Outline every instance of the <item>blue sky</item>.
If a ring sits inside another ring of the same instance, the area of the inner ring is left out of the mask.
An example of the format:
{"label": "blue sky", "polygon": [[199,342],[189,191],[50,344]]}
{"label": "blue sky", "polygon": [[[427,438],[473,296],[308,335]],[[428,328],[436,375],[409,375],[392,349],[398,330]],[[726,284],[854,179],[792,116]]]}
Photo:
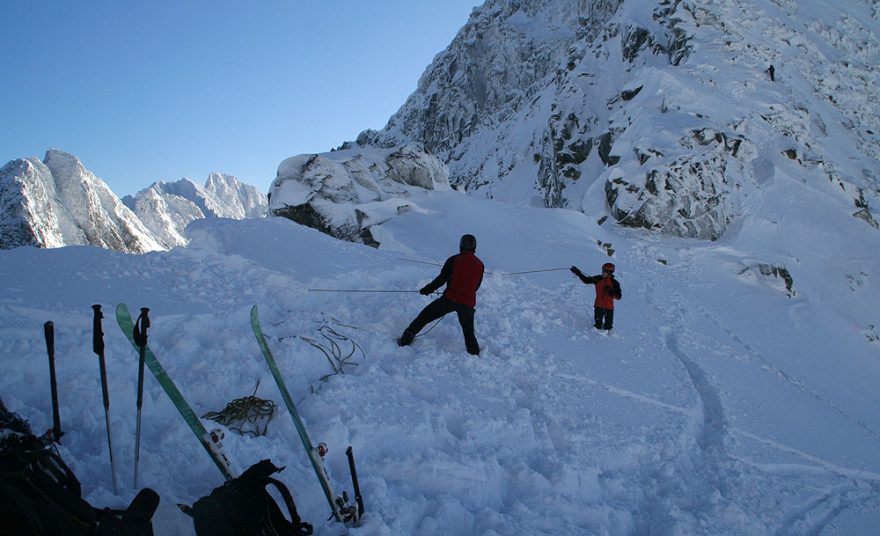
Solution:
{"label": "blue sky", "polygon": [[367,128],[380,129],[415,89],[420,76],[435,56],[447,46],[481,0],[269,0],[239,1],[217,0],[88,1],[1,0],[0,13],[4,31],[0,32],[0,109],[5,125],[0,131],[0,165],[18,157],[42,157],[50,147],[74,154],[120,196],[136,192],[157,180],[176,180],[185,176],[202,183],[211,171],[231,174],[266,191],[281,160],[297,154],[330,150]]}

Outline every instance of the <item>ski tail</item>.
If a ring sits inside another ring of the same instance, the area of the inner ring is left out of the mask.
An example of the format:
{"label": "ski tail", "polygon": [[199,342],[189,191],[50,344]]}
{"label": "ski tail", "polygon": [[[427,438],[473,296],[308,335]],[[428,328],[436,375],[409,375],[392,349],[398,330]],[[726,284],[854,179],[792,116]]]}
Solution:
{"label": "ski tail", "polygon": [[340,522],[344,520],[330,483],[328,474],[324,466],[322,456],[318,449],[314,447],[292,399],[272,353],[268,346],[259,321],[258,308],[255,304],[251,310],[251,324],[254,335],[280,392],[308,457],[318,478],[332,512],[332,517]]}

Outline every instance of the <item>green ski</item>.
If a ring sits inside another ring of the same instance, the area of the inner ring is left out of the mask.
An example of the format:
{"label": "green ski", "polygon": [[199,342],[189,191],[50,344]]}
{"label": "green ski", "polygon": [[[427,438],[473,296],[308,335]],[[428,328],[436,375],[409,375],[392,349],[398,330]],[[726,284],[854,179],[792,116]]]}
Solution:
{"label": "green ski", "polygon": [[313,446],[278,368],[274,358],[263,334],[259,320],[257,307],[255,304],[251,310],[251,325],[255,336],[283,398],[301,440],[333,513],[333,517],[339,522],[343,522],[343,516],[337,503],[321,455],[321,450]]}
{"label": "green ski", "polygon": [[118,304],[116,311],[116,317],[120,328],[132,344],[138,350],[143,349],[145,363],[207,452],[223,475],[226,480],[233,480],[237,475],[228,459],[222,451],[222,445],[219,438],[214,433],[208,432],[148,346],[139,346],[135,339],[135,324],[125,304]]}

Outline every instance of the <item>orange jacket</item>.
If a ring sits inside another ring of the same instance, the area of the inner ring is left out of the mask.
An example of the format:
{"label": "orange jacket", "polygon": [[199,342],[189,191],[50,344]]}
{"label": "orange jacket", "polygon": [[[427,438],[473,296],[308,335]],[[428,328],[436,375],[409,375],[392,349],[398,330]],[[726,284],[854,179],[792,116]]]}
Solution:
{"label": "orange jacket", "polygon": [[622,294],[619,282],[611,275],[605,278],[601,275],[593,276],[584,276],[583,274],[577,273],[578,278],[585,284],[595,284],[596,298],[593,306],[613,310],[614,306],[614,300],[618,300],[622,298]]}

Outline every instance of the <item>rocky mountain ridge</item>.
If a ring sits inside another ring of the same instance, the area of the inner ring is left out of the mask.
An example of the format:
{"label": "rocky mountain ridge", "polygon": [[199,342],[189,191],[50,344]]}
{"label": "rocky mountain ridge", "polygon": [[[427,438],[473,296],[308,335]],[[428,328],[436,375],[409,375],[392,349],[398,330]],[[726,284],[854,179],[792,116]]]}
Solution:
{"label": "rocky mountain ridge", "polygon": [[188,242],[182,231],[190,221],[206,217],[244,218],[263,216],[267,199],[253,187],[242,184],[234,176],[211,174],[204,188],[186,179],[173,184],[157,183],[124,202],[115,195],[103,181],[87,169],[77,157],[63,151],[50,149],[43,160],[31,158],[13,160],[0,169],[0,249],[28,246],[51,248],[75,245],[89,245],[129,253],[140,253],[168,249]]}
{"label": "rocky mountain ridge", "polygon": [[842,2],[771,0],[659,0],[489,0],[476,10],[447,49],[440,53],[422,76],[417,89],[381,131],[364,131],[355,142],[364,147],[419,146],[448,165],[451,184],[472,193],[514,204],[570,208],[624,225],[689,238],[717,240],[745,213],[743,196],[759,195],[781,167],[796,167],[796,174],[814,183],[837,204],[876,228],[880,201],[880,100],[875,85],[880,76],[880,26],[877,7],[855,0]]}
{"label": "rocky mountain ridge", "polygon": [[187,178],[171,182],[158,181],[134,196],[125,196],[122,200],[167,247],[183,246],[189,243],[184,233],[186,226],[192,221],[206,217],[240,219],[265,216],[268,197],[252,186],[241,183],[235,176],[217,173],[210,173],[204,186],[199,185]]}

